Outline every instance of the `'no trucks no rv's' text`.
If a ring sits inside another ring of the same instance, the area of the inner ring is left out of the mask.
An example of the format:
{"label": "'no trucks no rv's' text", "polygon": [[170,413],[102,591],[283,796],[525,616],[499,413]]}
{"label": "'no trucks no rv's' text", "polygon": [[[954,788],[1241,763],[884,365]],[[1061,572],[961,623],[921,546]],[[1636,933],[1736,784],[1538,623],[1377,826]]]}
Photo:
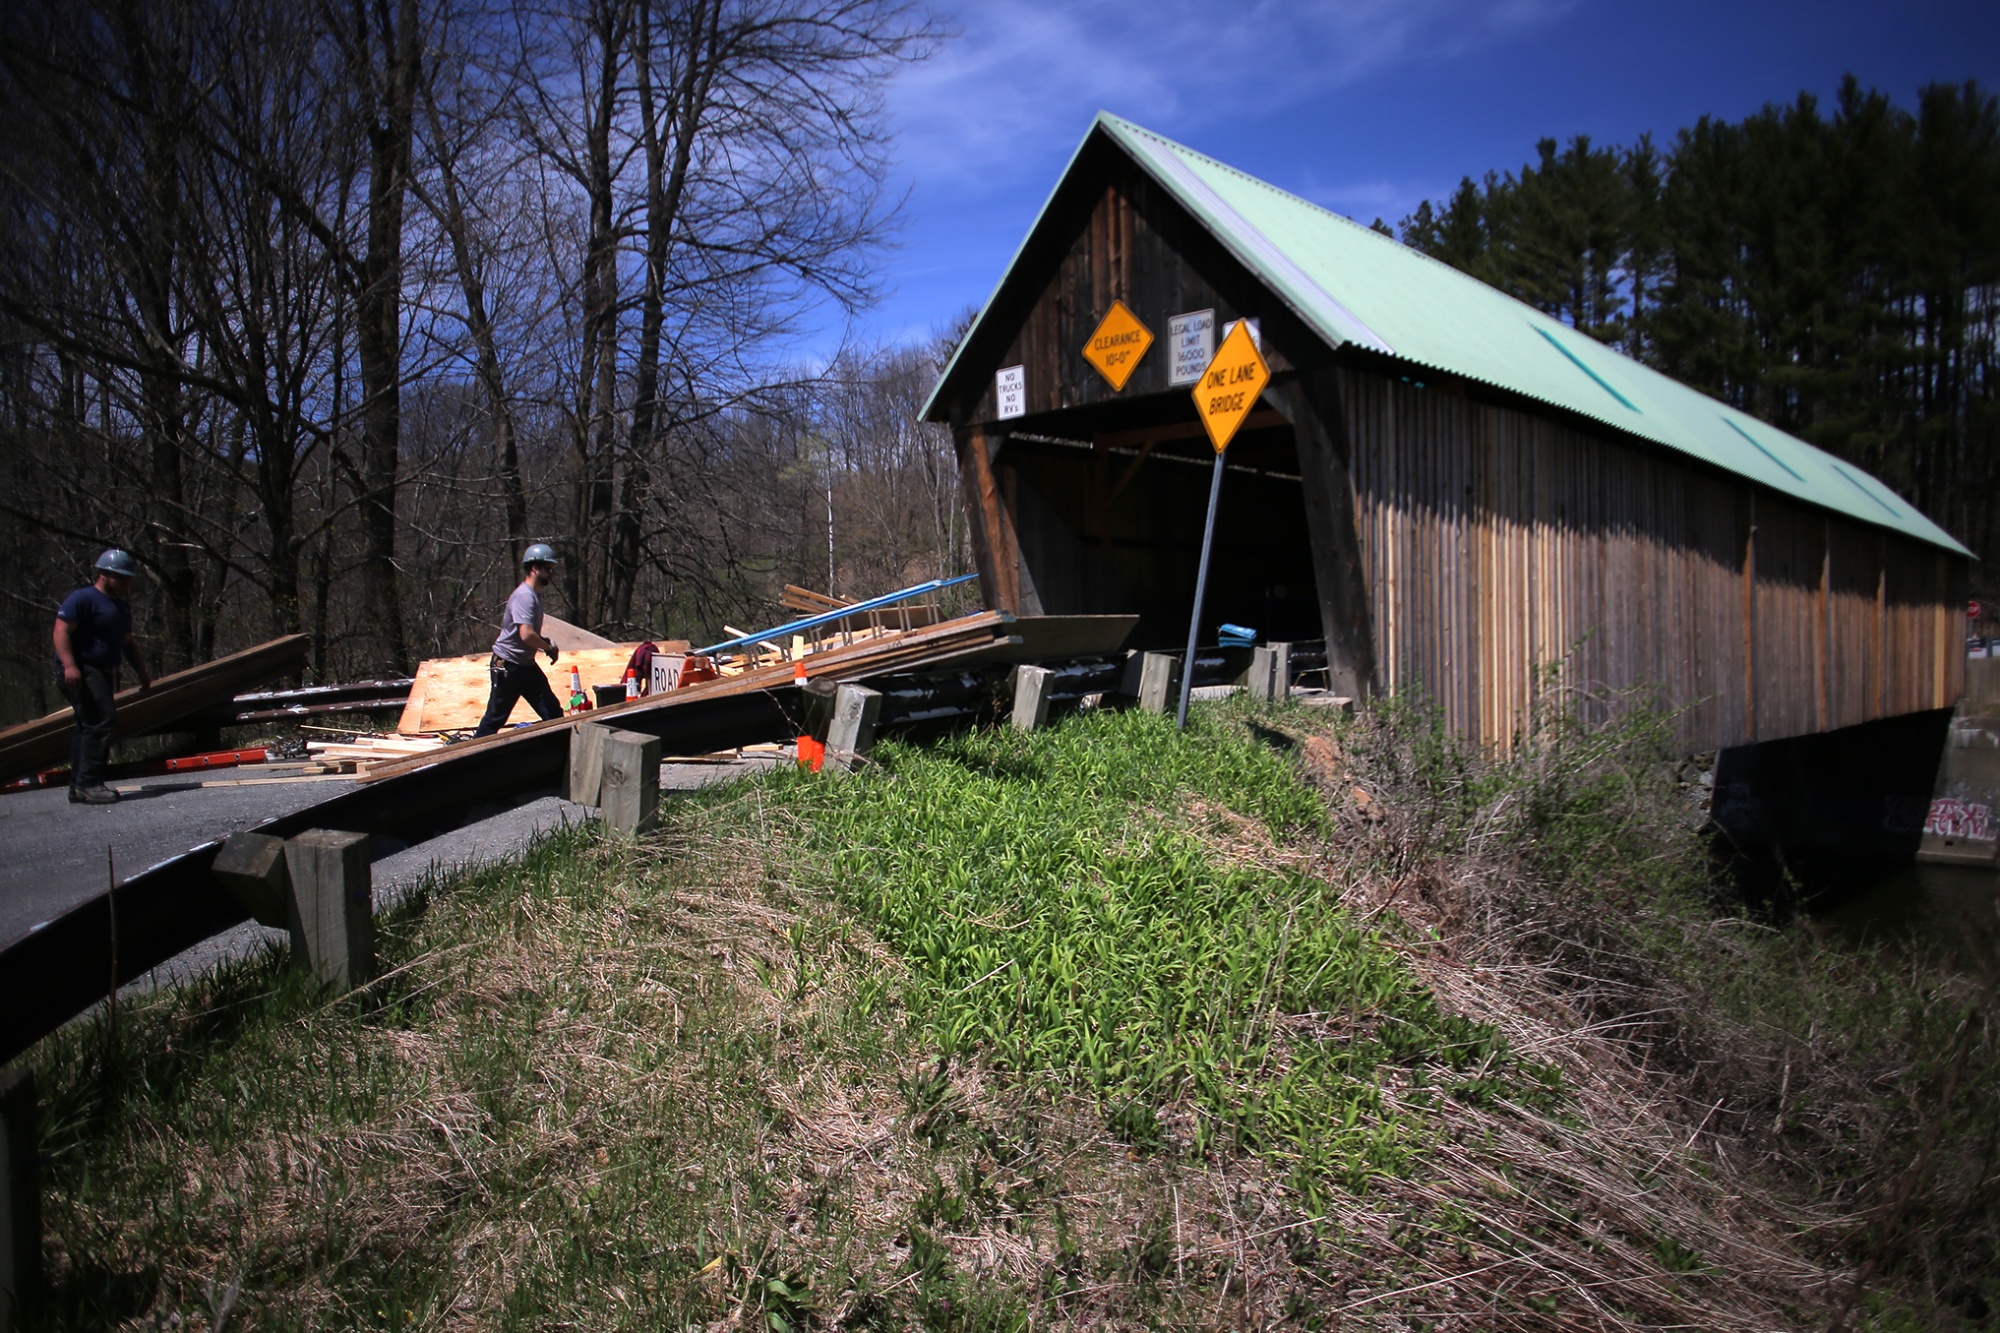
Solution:
{"label": "'no trucks no rv's' text", "polygon": [[1003,420],[1025,416],[1025,367],[1020,365],[1000,369],[996,376],[997,417]]}

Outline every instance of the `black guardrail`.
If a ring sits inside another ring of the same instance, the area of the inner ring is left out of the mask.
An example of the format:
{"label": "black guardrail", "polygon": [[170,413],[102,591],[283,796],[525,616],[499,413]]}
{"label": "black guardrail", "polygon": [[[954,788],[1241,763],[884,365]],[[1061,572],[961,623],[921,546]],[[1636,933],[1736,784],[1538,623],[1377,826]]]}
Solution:
{"label": "black guardrail", "polygon": [[[110,984],[125,985],[182,952],[249,919],[209,871],[222,842],[218,839],[156,864],[0,949],[0,1063],[4,1063],[108,995]],[[285,838],[319,827],[415,842],[469,822],[466,816],[561,790],[568,762],[568,729],[553,728],[487,752],[478,763],[427,767],[360,787],[255,827],[255,831]],[[796,687],[786,686],[768,692],[695,701],[670,709],[621,716],[619,726],[659,737],[670,751],[689,754],[797,736],[801,709]]]}

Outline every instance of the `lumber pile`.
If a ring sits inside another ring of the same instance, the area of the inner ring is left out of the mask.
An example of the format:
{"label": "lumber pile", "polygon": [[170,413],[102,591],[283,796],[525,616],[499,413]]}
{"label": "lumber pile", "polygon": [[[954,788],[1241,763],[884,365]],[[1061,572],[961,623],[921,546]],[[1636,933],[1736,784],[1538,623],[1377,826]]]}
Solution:
{"label": "lumber pile", "polygon": [[[290,635],[160,678],[147,693],[135,687],[120,692],[116,698],[116,734],[121,737],[166,729],[176,722],[230,702],[240,690],[304,668],[310,641],[306,635]],[[45,768],[68,759],[74,718],[68,707],[39,719],[0,731],[0,777],[13,777]]]}
{"label": "lumber pile", "polygon": [[[483,715],[490,695],[490,652],[460,657],[432,659],[420,664],[395,730],[406,736],[476,728]],[[579,668],[586,692],[598,685],[619,684],[636,644],[560,652],[558,662],[552,667],[541,656],[536,659],[560,701],[567,701],[570,668]],[[510,715],[506,725],[537,720],[533,708],[521,700]]]}
{"label": "lumber pile", "polygon": [[326,764],[366,764],[430,753],[447,743],[438,737],[388,736],[370,736],[356,735],[352,740],[337,742],[308,742],[307,751]]}
{"label": "lumber pile", "polygon": [[257,723],[291,721],[338,714],[402,711],[412,682],[409,677],[310,686],[293,689],[240,693],[228,702],[208,708],[193,721],[198,725],[217,727]]}
{"label": "lumber pile", "polygon": [[1008,613],[984,611],[920,629],[884,632],[847,646],[826,648],[792,663],[759,666],[673,690],[593,710],[581,717],[554,719],[443,747],[436,751],[392,759],[362,769],[363,781],[374,782],[436,764],[471,761],[491,750],[581,722],[602,722],[616,727],[621,718],[681,706],[700,700],[797,687],[799,667],[809,680],[847,681],[942,664],[1012,641],[1013,618]]}
{"label": "lumber pile", "polygon": [[[931,601],[858,611],[853,618],[818,627],[812,634],[759,641],[715,658],[709,665],[725,679],[836,649],[850,648],[938,624],[938,605]],[[421,735],[474,729],[482,718],[490,692],[490,654],[434,659],[421,663],[396,728],[403,735]],[[550,616],[544,618],[544,632],[560,649],[559,661],[552,666],[537,658],[559,699],[568,701],[570,668],[578,668],[587,694],[602,685],[617,685],[637,644],[616,644]],[[788,609],[818,615],[856,605],[853,601],[786,584],[780,603]],[[513,726],[538,720],[526,701],[518,702],[504,725]],[[686,641],[660,642],[658,648],[670,655],[687,651]],[[724,632],[732,637],[748,637],[749,632],[725,625]]]}

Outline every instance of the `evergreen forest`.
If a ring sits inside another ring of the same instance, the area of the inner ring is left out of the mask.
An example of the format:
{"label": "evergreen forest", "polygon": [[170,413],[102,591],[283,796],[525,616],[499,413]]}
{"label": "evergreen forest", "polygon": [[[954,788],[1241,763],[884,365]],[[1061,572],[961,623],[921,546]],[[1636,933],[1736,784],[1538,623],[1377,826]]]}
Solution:
{"label": "evergreen forest", "polygon": [[[1528,164],[1463,182],[1447,200],[1423,202],[1393,230],[1403,243],[1463,270],[1641,361],[1879,475],[1982,557],[2000,548],[2000,103],[1978,84],[1926,86],[1908,108],[1848,77],[1829,107],[1807,92],[1734,123],[1706,117],[1661,143],[1648,134],[1627,147],[1543,138]],[[1974,588],[1990,595],[1998,588],[1989,567],[1974,566]]]}

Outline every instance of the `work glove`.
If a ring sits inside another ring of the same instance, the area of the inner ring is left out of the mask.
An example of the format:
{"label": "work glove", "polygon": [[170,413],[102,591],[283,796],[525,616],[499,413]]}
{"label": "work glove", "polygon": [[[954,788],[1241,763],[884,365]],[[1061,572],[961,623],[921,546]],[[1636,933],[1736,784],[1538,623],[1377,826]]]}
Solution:
{"label": "work glove", "polygon": [[547,660],[552,666],[558,661],[558,649],[554,646],[550,646],[546,651]]}

